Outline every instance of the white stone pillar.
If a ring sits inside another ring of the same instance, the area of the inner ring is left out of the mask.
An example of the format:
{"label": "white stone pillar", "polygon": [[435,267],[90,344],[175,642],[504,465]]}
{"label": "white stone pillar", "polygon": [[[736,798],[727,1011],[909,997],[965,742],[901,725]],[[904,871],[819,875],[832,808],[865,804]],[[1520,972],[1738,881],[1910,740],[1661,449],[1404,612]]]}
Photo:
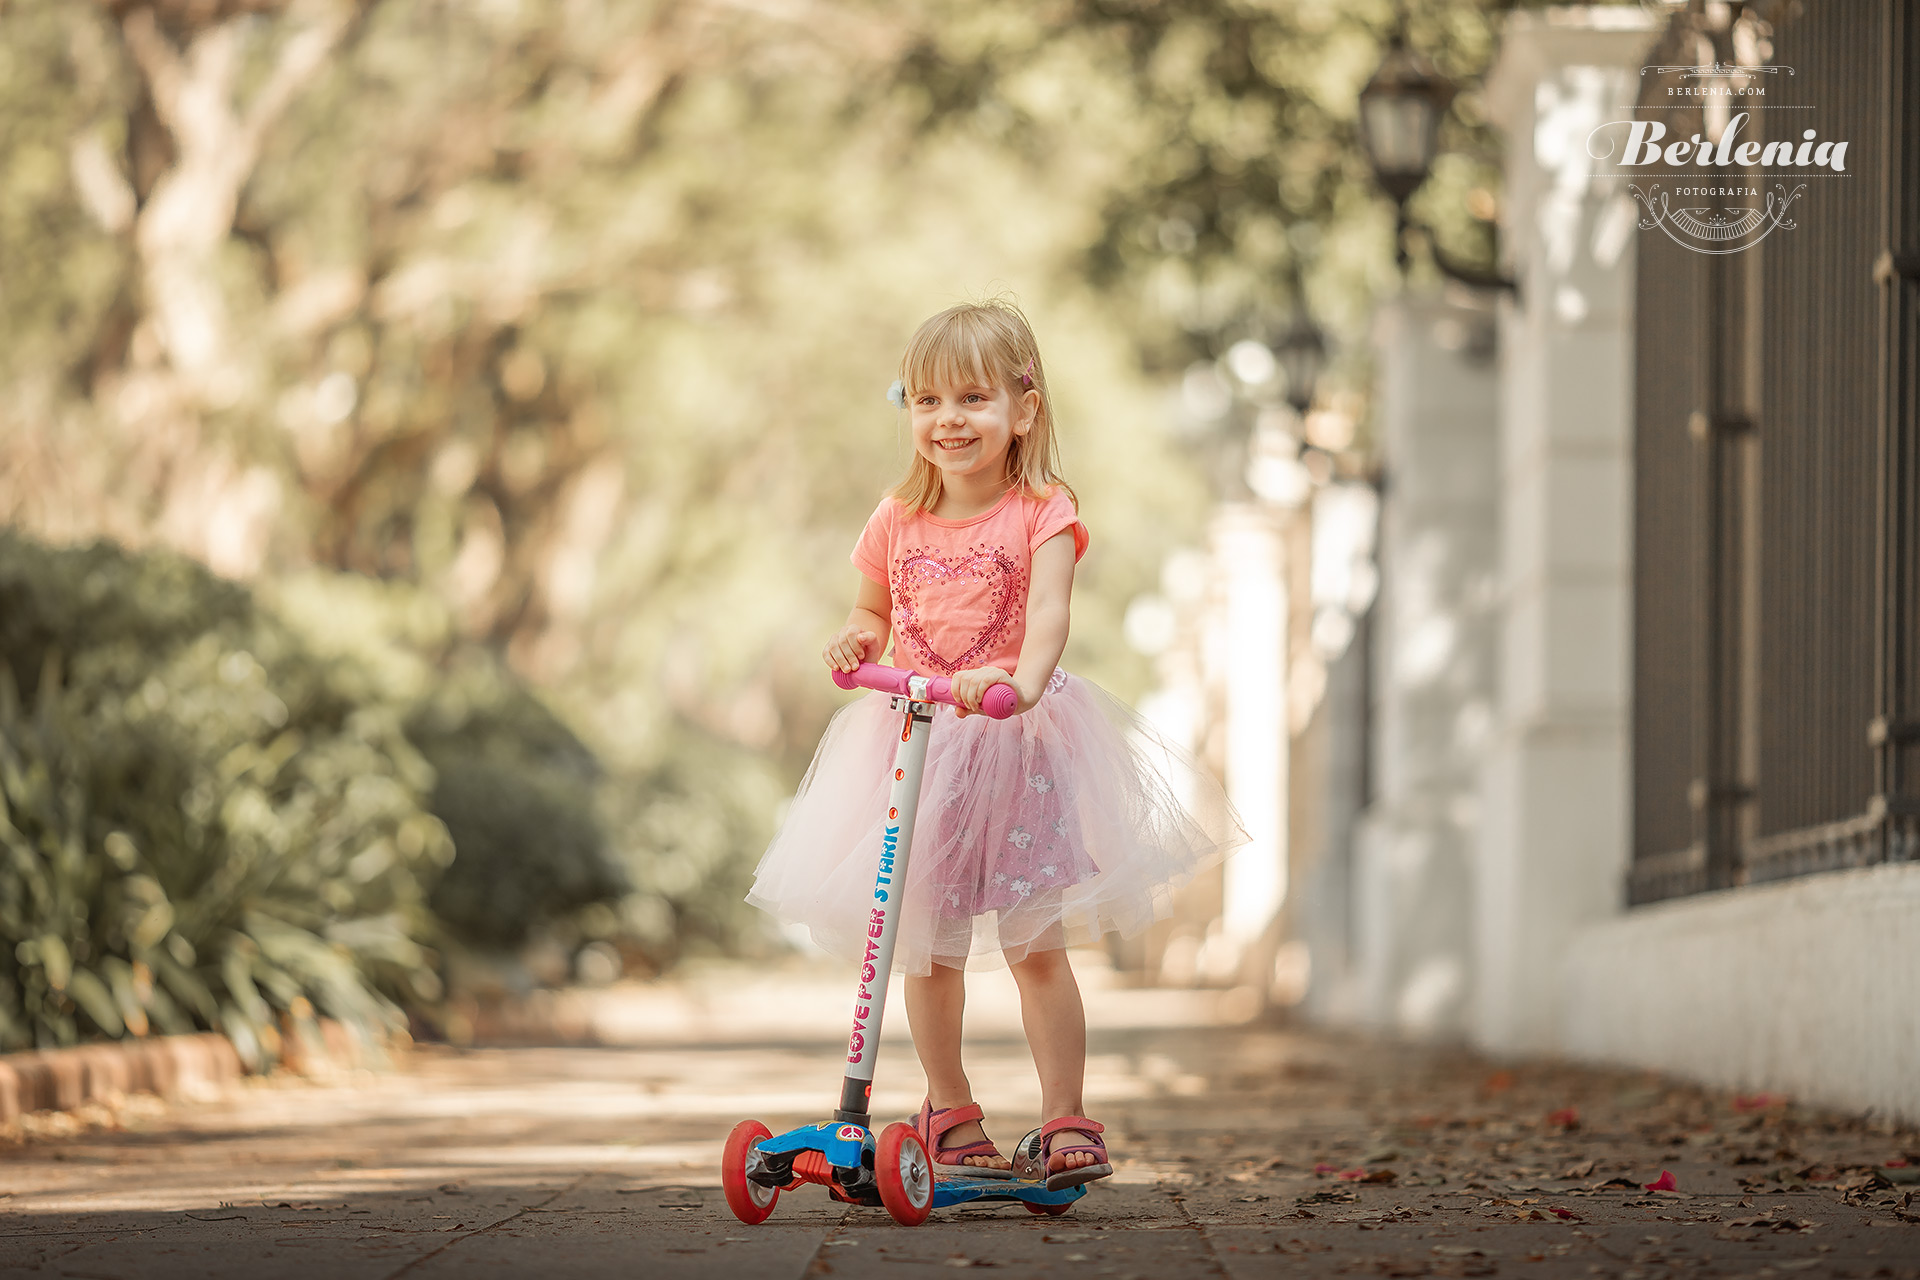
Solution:
{"label": "white stone pillar", "polygon": [[1251,840],[1225,862],[1221,934],[1235,965],[1275,919],[1287,895],[1288,718],[1285,693],[1288,607],[1282,537],[1275,514],[1253,503],[1223,506],[1212,522],[1211,541],[1224,604],[1220,640],[1225,693],[1225,786]]}
{"label": "white stone pillar", "polygon": [[1483,819],[1475,881],[1476,984],[1473,1032],[1481,1046],[1503,1052],[1547,1051],[1560,1047],[1567,943],[1578,927],[1619,910],[1628,838],[1627,714],[1629,694],[1633,243],[1636,217],[1630,198],[1615,181],[1596,177],[1587,139],[1596,125],[1629,116],[1654,19],[1636,8],[1570,8],[1513,14],[1486,91],[1492,116],[1507,138],[1503,239],[1520,284],[1519,300],[1502,306],[1500,676],[1492,739],[1482,779]]}
{"label": "white stone pillar", "polygon": [[1391,303],[1379,315],[1374,339],[1379,371],[1376,411],[1384,473],[1379,544],[1381,591],[1372,626],[1372,803],[1356,826],[1352,885],[1354,985],[1360,1022],[1403,1034],[1443,1038],[1464,1036],[1471,980],[1471,839],[1475,824],[1476,764],[1490,714],[1494,640],[1490,608],[1496,561],[1496,392],[1490,351],[1491,317],[1434,300]]}

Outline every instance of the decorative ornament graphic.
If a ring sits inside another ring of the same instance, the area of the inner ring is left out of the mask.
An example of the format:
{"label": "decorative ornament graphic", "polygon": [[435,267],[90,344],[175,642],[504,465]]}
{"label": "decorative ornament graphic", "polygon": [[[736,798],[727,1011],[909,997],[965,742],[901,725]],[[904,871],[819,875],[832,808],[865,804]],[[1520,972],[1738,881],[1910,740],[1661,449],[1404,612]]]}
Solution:
{"label": "decorative ornament graphic", "polygon": [[1805,189],[1804,183],[1788,191],[1783,183],[1766,192],[1764,207],[1723,209],[1701,206],[1675,207],[1657,182],[1644,191],[1635,184],[1627,188],[1646,212],[1637,225],[1643,230],[1660,229],[1675,243],[1698,253],[1722,255],[1740,252],[1760,242],[1777,229],[1794,229],[1796,223],[1786,215],[1789,208]]}

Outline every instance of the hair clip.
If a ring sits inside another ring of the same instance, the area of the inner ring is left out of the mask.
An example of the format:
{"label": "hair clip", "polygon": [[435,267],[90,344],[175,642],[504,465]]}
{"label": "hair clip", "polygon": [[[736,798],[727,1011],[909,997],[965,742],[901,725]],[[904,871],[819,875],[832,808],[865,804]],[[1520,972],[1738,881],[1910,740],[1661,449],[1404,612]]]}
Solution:
{"label": "hair clip", "polygon": [[1032,374],[1034,362],[1031,357],[1020,375],[1020,380],[1023,386],[1030,389],[1034,386]]}
{"label": "hair clip", "polygon": [[903,381],[896,379],[889,386],[886,393],[888,401],[897,408],[905,408],[905,390]]}

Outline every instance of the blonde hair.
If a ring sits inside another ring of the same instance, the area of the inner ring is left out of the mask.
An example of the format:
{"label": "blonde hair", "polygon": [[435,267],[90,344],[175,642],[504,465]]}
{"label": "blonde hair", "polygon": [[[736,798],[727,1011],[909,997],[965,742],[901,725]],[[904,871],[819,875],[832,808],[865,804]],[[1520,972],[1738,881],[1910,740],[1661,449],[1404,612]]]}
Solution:
{"label": "blonde hair", "polygon": [[[1035,338],[1026,317],[1009,301],[994,299],[947,308],[923,323],[910,340],[901,361],[900,374],[909,406],[917,393],[939,382],[948,385],[974,380],[1001,387],[1018,399],[1029,389],[1038,392],[1039,404],[1027,435],[1011,437],[1006,457],[1006,479],[1034,498],[1044,498],[1054,486],[1065,490],[1077,509],[1077,497],[1056,471],[1051,402]],[[889,493],[912,511],[929,511],[936,504],[943,489],[938,469],[916,451],[906,476]]]}

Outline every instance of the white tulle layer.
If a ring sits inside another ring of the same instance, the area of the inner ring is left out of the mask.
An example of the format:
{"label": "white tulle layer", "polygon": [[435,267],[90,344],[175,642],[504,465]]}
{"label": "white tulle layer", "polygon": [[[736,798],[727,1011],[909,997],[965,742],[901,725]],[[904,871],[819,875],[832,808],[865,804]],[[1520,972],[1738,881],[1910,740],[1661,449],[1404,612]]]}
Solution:
{"label": "white tulle layer", "polygon": [[[933,964],[988,966],[1115,932],[1132,936],[1169,911],[1172,890],[1246,838],[1219,785],[1185,754],[1168,745],[1133,711],[1089,682],[1057,671],[1038,706],[1004,722],[940,710],[932,725],[894,968],[925,975]],[[835,714],[778,835],[762,859],[747,900],[786,922],[804,926],[827,951],[856,961],[862,955],[901,719],[884,694],[872,693]]]}

